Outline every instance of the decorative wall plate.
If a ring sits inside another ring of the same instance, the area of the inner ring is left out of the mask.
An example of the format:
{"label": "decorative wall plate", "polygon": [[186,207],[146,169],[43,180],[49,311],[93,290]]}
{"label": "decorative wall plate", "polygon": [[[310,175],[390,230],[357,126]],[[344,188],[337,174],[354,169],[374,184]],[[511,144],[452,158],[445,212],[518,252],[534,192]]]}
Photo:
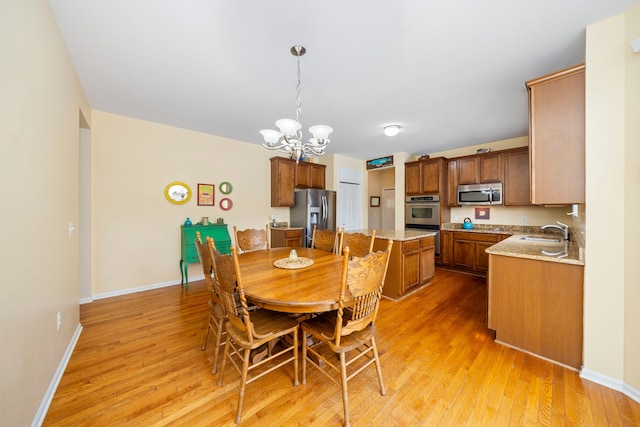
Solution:
{"label": "decorative wall plate", "polygon": [[169,202],[177,205],[181,205],[187,203],[192,196],[192,191],[189,186],[185,183],[181,182],[172,182],[166,186],[164,191],[165,197]]}

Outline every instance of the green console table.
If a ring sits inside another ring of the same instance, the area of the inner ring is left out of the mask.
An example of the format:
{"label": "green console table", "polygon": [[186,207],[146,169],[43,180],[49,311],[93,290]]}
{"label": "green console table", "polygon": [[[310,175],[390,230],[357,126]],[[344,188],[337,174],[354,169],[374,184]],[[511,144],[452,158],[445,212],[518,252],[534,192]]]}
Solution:
{"label": "green console table", "polygon": [[196,247],[195,246],[196,232],[200,232],[201,239],[205,241],[207,236],[214,239],[217,250],[226,254],[230,253],[231,239],[227,228],[227,224],[211,224],[209,225],[201,225],[181,226],[181,257],[180,261],[181,283],[185,284],[185,288],[188,289],[188,265],[191,263],[198,263],[200,262]]}

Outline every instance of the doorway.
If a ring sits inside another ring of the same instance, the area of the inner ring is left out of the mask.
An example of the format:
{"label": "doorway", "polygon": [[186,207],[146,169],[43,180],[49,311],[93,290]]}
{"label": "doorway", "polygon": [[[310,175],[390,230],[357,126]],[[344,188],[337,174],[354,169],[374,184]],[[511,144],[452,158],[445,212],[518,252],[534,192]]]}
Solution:
{"label": "doorway", "polygon": [[79,222],[78,226],[79,246],[79,301],[81,304],[93,301],[91,281],[92,269],[91,212],[91,130],[84,126],[82,112],[79,131]]}

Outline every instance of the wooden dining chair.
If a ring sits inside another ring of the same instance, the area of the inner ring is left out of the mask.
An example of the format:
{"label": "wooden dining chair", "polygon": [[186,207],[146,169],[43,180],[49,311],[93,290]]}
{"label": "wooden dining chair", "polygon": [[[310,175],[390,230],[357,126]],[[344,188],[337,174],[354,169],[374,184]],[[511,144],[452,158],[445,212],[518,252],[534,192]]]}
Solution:
{"label": "wooden dining chair", "polygon": [[267,222],[265,229],[252,229],[238,230],[236,226],[234,226],[234,236],[236,245],[240,253],[268,249],[270,248],[269,224]]}
{"label": "wooden dining chair", "polygon": [[[316,367],[331,380],[342,387],[342,393],[344,417],[344,425],[349,427],[348,397],[347,382],[370,365],[375,363],[381,395],[386,394],[382,376],[382,372],[375,340],[375,323],[393,242],[389,240],[386,250],[368,254],[364,257],[350,257],[350,250],[348,246],[344,248],[342,274],[338,310],[327,312],[302,322],[302,383],[306,385],[306,368],[307,362]],[[308,346],[307,336],[313,337],[314,345]]]}
{"label": "wooden dining chair", "polygon": [[340,233],[338,231],[330,230],[317,230],[316,224],[314,224],[313,229],[311,245],[310,247],[314,249],[318,249],[323,251],[332,253],[336,253],[338,249],[338,238]]}
{"label": "wooden dining chair", "polygon": [[362,233],[356,233],[342,232],[339,244],[339,253],[342,254],[345,247],[349,246],[351,256],[363,257],[367,254],[372,252],[375,240],[375,229],[373,229],[370,237]]}
{"label": "wooden dining chair", "polygon": [[[297,319],[286,314],[263,309],[253,311],[249,310],[243,286],[237,248],[234,244],[231,248],[232,255],[224,255],[213,249],[214,269],[228,318],[226,324],[227,336],[218,384],[223,385],[224,373],[227,360],[229,360],[241,376],[237,412],[235,421],[240,424],[245,389],[246,385],[287,364],[293,362],[294,387],[298,385],[298,323]],[[263,359],[249,366],[251,351],[264,345],[269,349],[269,354]],[[271,351],[271,343],[287,335],[291,335],[291,341],[294,345],[282,344],[274,347],[275,353]],[[235,289],[240,301],[240,307],[235,306]],[[250,377],[254,371],[259,371]]]}
{"label": "wooden dining chair", "polygon": [[215,280],[213,273],[213,261],[211,253],[211,249],[213,242],[212,237],[207,237],[207,243],[202,242],[200,232],[197,230],[196,235],[195,244],[202,267],[209,295],[208,305],[209,309],[208,322],[205,330],[203,342],[201,349],[202,351],[206,350],[210,330],[214,334],[215,344],[212,373],[217,373],[217,367],[221,344],[223,344],[222,337],[225,332],[223,328],[226,315],[222,302],[216,289]]}

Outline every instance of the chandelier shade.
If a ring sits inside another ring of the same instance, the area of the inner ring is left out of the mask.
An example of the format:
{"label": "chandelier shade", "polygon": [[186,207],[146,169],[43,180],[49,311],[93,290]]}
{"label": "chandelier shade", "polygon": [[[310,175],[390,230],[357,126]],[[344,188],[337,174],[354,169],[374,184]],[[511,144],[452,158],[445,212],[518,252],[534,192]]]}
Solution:
{"label": "chandelier shade", "polygon": [[330,141],[329,134],[334,130],[330,127],[325,125],[315,125],[308,128],[312,136],[307,143],[303,143],[301,119],[302,111],[302,106],[300,92],[300,57],[306,53],[306,48],[296,45],[291,48],[291,53],[297,57],[297,69],[298,79],[296,87],[296,120],[290,119],[280,119],[275,122],[276,126],[279,130],[268,129],[264,129],[260,131],[264,139],[263,146],[268,149],[282,151],[291,155],[298,162],[302,156],[317,156],[324,155],[327,146]]}

